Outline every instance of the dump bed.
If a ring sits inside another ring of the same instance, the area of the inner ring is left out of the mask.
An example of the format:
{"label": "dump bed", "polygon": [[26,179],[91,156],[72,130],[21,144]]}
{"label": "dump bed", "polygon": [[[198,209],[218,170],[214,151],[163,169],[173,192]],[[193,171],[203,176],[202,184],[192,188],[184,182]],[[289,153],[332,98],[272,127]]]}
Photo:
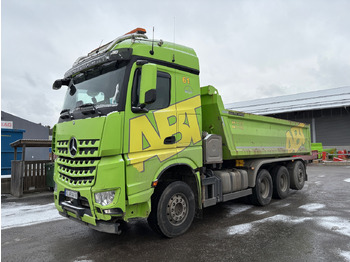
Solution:
{"label": "dump bed", "polygon": [[212,134],[222,135],[223,155],[224,160],[235,159],[270,157],[277,157],[310,154],[311,151],[310,126],[306,124],[264,116],[256,115],[235,111],[225,109],[221,98],[216,89],[211,86],[206,86],[201,88],[202,117],[203,123],[202,130]]}

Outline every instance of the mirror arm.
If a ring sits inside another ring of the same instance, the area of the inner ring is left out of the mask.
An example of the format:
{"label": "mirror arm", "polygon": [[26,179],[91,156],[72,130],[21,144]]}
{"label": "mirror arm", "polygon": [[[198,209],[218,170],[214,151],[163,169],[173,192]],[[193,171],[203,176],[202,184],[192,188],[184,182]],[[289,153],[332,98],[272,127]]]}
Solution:
{"label": "mirror arm", "polygon": [[131,111],[134,113],[148,113],[149,111],[146,107],[145,109],[146,104],[142,104],[138,106],[135,106],[137,107],[132,106]]}

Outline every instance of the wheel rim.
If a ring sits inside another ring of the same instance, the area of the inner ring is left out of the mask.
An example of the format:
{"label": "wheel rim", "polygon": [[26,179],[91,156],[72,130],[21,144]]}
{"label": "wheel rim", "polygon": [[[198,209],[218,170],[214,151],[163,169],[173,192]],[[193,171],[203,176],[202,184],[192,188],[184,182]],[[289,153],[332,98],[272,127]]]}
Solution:
{"label": "wheel rim", "polygon": [[263,178],[265,179],[262,179],[260,186],[260,194],[262,198],[267,198],[269,196],[270,186],[269,182],[267,178]]}
{"label": "wheel rim", "polygon": [[299,168],[297,172],[297,179],[299,183],[303,183],[304,179],[304,173],[302,168]]}
{"label": "wheel rim", "polygon": [[167,207],[167,217],[169,222],[173,225],[180,225],[184,222],[187,217],[188,213],[188,201],[184,194],[178,193],[172,196],[169,200]]}
{"label": "wheel rim", "polygon": [[286,175],[283,175],[280,177],[279,186],[282,192],[285,192],[288,188],[288,179]]}

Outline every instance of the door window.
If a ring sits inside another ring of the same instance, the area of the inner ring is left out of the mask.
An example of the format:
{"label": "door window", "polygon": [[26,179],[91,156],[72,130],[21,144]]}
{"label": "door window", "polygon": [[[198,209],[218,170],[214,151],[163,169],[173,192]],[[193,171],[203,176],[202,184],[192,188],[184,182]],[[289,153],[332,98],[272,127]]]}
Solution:
{"label": "door window", "polygon": [[[159,72],[159,70],[157,74],[156,93],[156,101],[153,103],[149,104],[144,107],[148,109],[149,110],[153,110],[167,108],[170,104],[171,77],[170,74],[163,72]],[[138,106],[139,104],[140,82],[141,82],[141,69],[137,69],[135,72],[133,84],[132,97],[132,106]]]}

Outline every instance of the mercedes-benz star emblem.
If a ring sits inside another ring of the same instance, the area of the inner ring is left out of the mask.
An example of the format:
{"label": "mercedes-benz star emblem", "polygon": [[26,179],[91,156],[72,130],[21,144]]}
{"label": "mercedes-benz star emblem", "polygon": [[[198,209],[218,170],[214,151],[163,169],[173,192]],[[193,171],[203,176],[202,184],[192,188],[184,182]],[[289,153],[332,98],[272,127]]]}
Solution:
{"label": "mercedes-benz star emblem", "polygon": [[77,153],[77,141],[75,137],[72,137],[70,140],[69,146],[69,150],[72,157],[74,157]]}

